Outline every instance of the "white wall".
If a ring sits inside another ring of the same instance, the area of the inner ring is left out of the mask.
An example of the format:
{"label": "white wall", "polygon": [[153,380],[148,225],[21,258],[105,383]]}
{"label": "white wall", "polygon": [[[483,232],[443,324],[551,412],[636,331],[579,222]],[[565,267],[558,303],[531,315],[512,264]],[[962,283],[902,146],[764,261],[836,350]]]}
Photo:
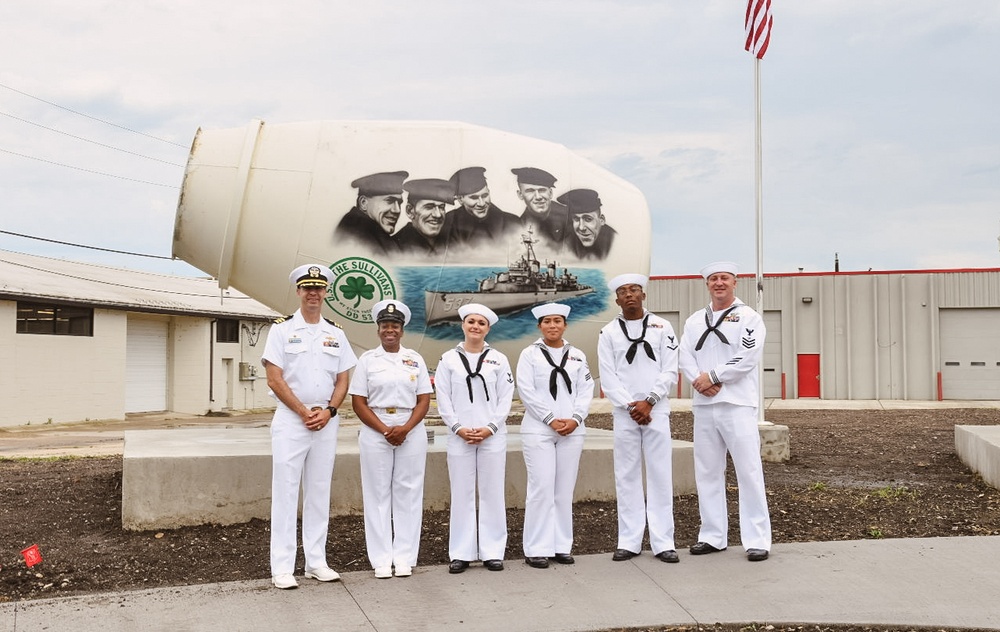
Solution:
{"label": "white wall", "polygon": [[100,419],[119,419],[124,417],[124,389],[126,316],[124,312],[95,309],[93,337],[60,335],[16,334],[16,301],[3,300],[0,306],[0,426],[53,423]]}

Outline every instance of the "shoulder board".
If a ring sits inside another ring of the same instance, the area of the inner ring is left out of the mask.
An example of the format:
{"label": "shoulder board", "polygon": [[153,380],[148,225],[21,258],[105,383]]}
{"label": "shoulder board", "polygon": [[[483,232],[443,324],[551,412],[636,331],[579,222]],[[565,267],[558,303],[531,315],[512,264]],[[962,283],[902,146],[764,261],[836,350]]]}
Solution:
{"label": "shoulder board", "polygon": [[294,314],[290,314],[292,315],[283,316],[274,320],[274,324],[278,324],[284,322],[293,318]]}
{"label": "shoulder board", "polygon": [[324,319],[327,323],[336,327],[340,329],[344,328],[338,323],[328,318],[324,317]]}

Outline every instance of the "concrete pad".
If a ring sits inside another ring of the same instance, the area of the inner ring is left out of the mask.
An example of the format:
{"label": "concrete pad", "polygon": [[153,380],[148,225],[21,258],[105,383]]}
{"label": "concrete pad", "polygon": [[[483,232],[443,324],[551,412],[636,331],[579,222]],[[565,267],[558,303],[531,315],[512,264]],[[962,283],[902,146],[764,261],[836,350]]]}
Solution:
{"label": "concrete pad", "polygon": [[995,488],[1000,488],[1000,426],[981,426],[955,425],[955,445],[956,453],[962,462],[982,477],[984,481]]}
{"label": "concrete pad", "polygon": [[765,421],[758,424],[761,448],[761,459],[766,462],[784,462],[790,460],[790,439],[788,426],[775,424]]}
{"label": "concrete pad", "polygon": [[[233,524],[270,516],[271,450],[269,428],[179,428],[159,430],[131,430],[125,432],[122,493],[122,528],[133,530],[161,529],[210,523]],[[574,501],[609,501],[615,499],[612,431],[587,429]],[[331,513],[336,516],[363,512],[358,441],[359,427],[340,427],[331,498]],[[444,427],[428,428],[430,438],[425,479],[424,507],[430,511],[449,508],[450,490],[446,458],[447,441],[454,436]],[[510,426],[508,436],[506,499],[508,507],[524,507],[526,476],[519,426]],[[674,440],[673,458],[674,490],[679,495],[695,493],[693,443]]]}

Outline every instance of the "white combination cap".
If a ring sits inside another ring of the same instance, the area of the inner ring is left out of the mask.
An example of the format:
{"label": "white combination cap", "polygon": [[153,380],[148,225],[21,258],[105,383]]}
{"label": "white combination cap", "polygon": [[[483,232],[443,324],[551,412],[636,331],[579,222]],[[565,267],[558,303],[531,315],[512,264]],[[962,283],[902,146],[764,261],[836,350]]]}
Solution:
{"label": "white combination cap", "polygon": [[460,307],[458,310],[458,314],[463,321],[469,314],[477,314],[486,318],[486,319],[491,327],[498,322],[498,316],[493,310],[479,303],[470,303]]}
{"label": "white combination cap", "polygon": [[648,277],[640,274],[629,273],[616,276],[608,282],[608,286],[611,291],[615,292],[622,286],[635,284],[641,286],[644,290],[648,282]]}
{"label": "white combination cap", "polygon": [[559,315],[567,318],[571,310],[570,306],[560,303],[556,303],[546,303],[538,305],[532,308],[531,312],[536,319],[540,319],[546,316],[555,315]]}
{"label": "white combination cap", "polygon": [[333,277],[330,269],[325,267],[314,264],[305,264],[295,268],[289,275],[289,280],[298,287],[326,287],[333,282]]}
{"label": "white combination cap", "polygon": [[714,262],[702,268],[700,272],[703,277],[707,280],[712,274],[723,272],[737,276],[739,268],[736,263],[727,261],[717,261],[719,262]]}
{"label": "white combination cap", "polygon": [[410,321],[411,315],[410,309],[403,303],[399,301],[391,299],[386,299],[375,304],[371,311],[372,320],[377,323],[384,322],[398,322],[405,325]]}

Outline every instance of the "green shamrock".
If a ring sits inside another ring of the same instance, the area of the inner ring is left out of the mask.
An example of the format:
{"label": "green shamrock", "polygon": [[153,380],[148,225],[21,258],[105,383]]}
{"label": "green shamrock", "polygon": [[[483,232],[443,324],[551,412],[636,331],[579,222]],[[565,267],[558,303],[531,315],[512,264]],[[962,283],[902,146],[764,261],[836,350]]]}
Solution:
{"label": "green shamrock", "polygon": [[363,276],[358,276],[354,277],[347,277],[345,284],[339,287],[344,300],[357,299],[353,307],[358,308],[362,299],[372,299],[374,296],[375,286],[367,284]]}

